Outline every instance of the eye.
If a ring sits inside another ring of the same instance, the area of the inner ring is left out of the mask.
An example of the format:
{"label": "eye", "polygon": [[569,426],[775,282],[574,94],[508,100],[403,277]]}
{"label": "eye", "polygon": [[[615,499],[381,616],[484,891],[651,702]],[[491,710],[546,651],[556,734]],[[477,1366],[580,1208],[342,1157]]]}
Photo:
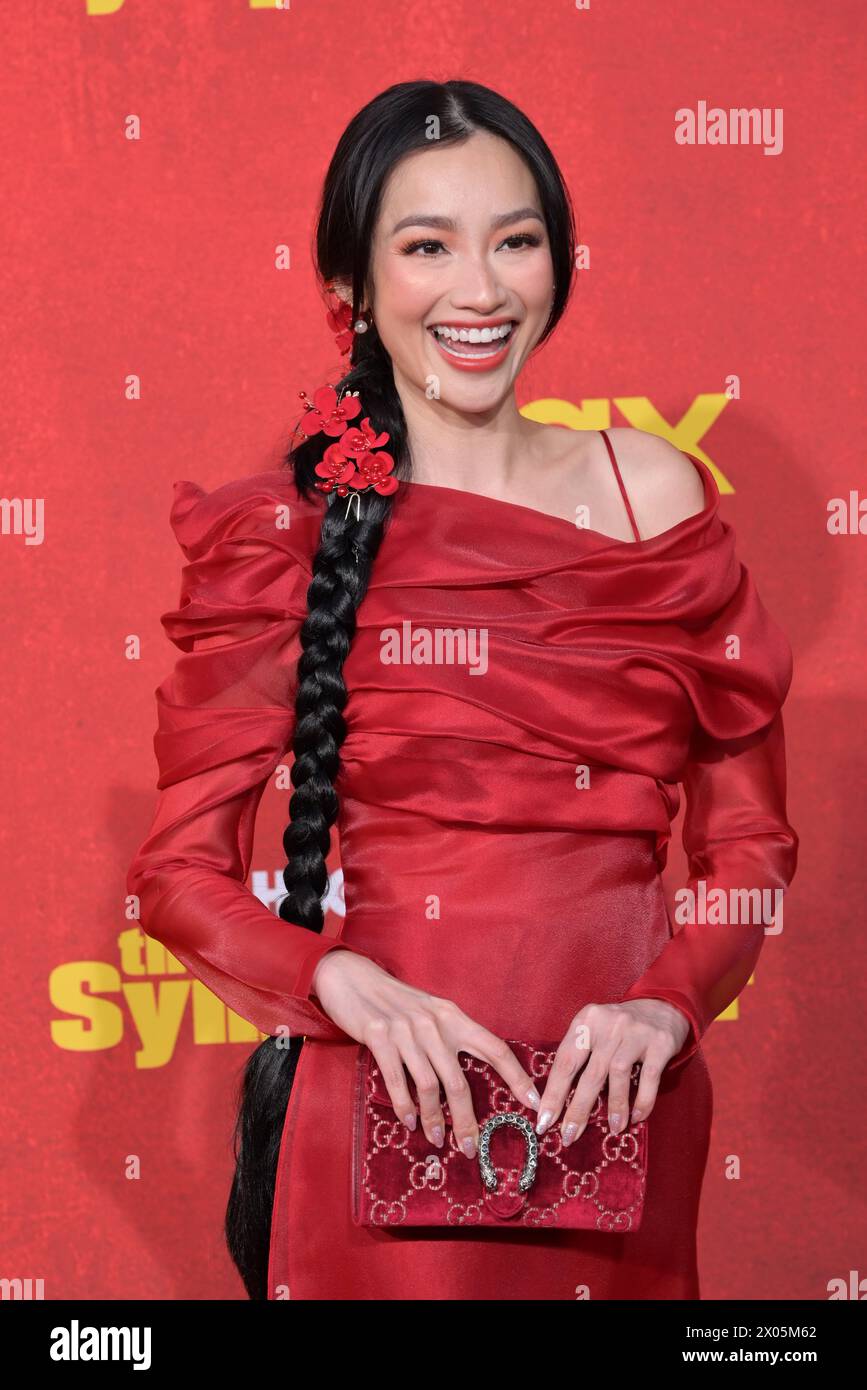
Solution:
{"label": "eye", "polygon": [[[403,254],[409,255],[413,254],[422,247],[442,247],[443,243],[441,241],[429,240],[427,241],[418,241],[412,242],[401,248]],[[433,258],[424,256],[420,258]]]}
{"label": "eye", "polygon": [[504,245],[508,242],[518,242],[528,246],[539,246],[541,243],[541,236],[529,233],[521,233],[505,239]]}
{"label": "eye", "polygon": [[[542,242],[541,236],[533,233],[522,233],[506,238],[501,245],[505,246],[511,243],[519,243],[514,249],[520,249],[524,246],[538,247]],[[443,248],[444,244],[437,240],[412,241],[400,249],[404,255],[412,255],[425,248]],[[432,259],[436,256],[423,255],[419,258]]]}

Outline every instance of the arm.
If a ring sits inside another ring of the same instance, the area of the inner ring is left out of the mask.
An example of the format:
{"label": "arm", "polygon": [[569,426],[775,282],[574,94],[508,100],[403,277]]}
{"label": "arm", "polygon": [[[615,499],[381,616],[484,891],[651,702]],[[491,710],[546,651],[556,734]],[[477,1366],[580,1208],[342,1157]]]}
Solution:
{"label": "arm", "polygon": [[[696,894],[699,879],[705,879],[709,895],[713,889],[785,889],[795,874],[799,838],[786,819],[785,743],[782,716],[780,712],[760,731],[735,740],[717,740],[698,728],[683,778],[686,801],[683,840],[689,863],[688,887]],[[679,1067],[693,1055],[710,1024],[742,991],[755,967],[764,942],[764,926],[753,909],[746,923],[722,925],[688,921],[665,945],[656,959],[626,994],[625,999],[654,998],[666,1000],[682,1011],[690,1022],[690,1034],[667,1068]]]}
{"label": "arm", "polygon": [[309,576],[288,548],[288,533],[275,530],[273,504],[259,498],[214,523],[214,502],[219,490],[179,518],[177,501],[172,523],[189,542],[199,508],[203,509],[201,542],[184,547],[195,559],[183,569],[180,607],[162,617],[167,633],[184,653],[156,692],[159,722],[154,744],[159,768],[158,797],[151,827],[127,871],[127,892],[139,896],[141,926],[233,1010],[267,1034],[286,1026],[290,1033],[339,1040],[348,1036],[325,1014],[311,993],[312,974],[323,955],[334,948],[358,949],[279,918],[245,887],[252,851],[256,813],[268,780],[292,742],[296,670]]}

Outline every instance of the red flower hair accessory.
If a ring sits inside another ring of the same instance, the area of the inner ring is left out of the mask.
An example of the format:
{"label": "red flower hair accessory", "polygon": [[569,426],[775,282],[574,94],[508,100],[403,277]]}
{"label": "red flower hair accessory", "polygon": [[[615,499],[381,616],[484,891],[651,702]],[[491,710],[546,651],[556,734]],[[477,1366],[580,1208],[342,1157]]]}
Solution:
{"label": "red flower hair accessory", "polygon": [[343,442],[330,445],[322,459],[315,467],[315,473],[327,481],[315,483],[316,488],[326,493],[335,491],[338,496],[345,497],[350,491],[361,492],[372,490],[384,495],[390,495],[398,489],[398,479],[393,476],[394,460],[386,451],[375,453],[367,451],[348,459],[343,451]]}
{"label": "red flower hair accessory", "polygon": [[312,401],[303,390],[298,393],[305,405],[306,411],[299,421],[300,430],[308,439],[321,432],[333,437],[342,435],[347,428],[349,420],[353,419],[361,412],[361,404],[357,395],[348,393],[339,400],[336,390],[331,385],[324,385],[315,390]]}
{"label": "red flower hair accessory", "polygon": [[350,353],[354,336],[351,306],[331,291],[328,286],[327,301],[328,305],[327,318],[328,326],[336,336],[337,345],[342,355]]}
{"label": "red flower hair accessory", "polygon": [[[398,480],[393,474],[394,458],[380,447],[390,439],[389,433],[376,431],[369,417],[363,419],[358,427],[350,427],[350,422],[358,417],[362,409],[359,393],[346,392],[339,397],[333,385],[323,385],[314,392],[311,400],[303,390],[298,393],[306,408],[294,427],[294,433],[310,439],[321,432],[337,442],[330,444],[314,470],[321,480],[314,487],[326,494],[334,491],[340,497],[372,491],[389,496],[397,490]],[[333,292],[333,286],[327,285],[327,320],[343,356],[351,351],[355,332],[367,327],[363,319],[353,325],[351,306]]]}

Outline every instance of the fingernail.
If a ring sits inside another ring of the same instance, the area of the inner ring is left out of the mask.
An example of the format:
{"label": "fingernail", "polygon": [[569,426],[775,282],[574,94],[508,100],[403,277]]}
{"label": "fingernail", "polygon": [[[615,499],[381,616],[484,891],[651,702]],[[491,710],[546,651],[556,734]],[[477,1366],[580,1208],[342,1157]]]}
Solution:
{"label": "fingernail", "polygon": [[462,1148],[465,1154],[470,1158],[474,1157],[476,1152],[476,1145],[474,1140],[470,1135],[462,1140]]}
{"label": "fingernail", "polygon": [[405,1114],[403,1122],[410,1131],[415,1130],[417,1121],[415,1113],[410,1113],[406,1115]]}
{"label": "fingernail", "polygon": [[643,1117],[644,1112],[640,1108],[636,1108],[632,1110],[631,1123],[636,1123],[640,1121]]}
{"label": "fingernail", "polygon": [[566,1146],[572,1143],[577,1133],[577,1124],[570,1122],[565,1128],[562,1134],[562,1143]]}
{"label": "fingernail", "polygon": [[531,1087],[527,1094],[529,1105],[537,1111],[541,1102],[541,1098],[535,1087]]}
{"label": "fingernail", "polygon": [[437,1147],[442,1146],[444,1138],[444,1132],[442,1126],[437,1125],[432,1128],[433,1141]]}
{"label": "fingernail", "polygon": [[535,1127],[537,1135],[543,1133],[549,1126],[553,1118],[553,1113],[549,1110],[545,1110],[540,1116]]}
{"label": "fingernail", "polygon": [[620,1114],[615,1114],[609,1117],[609,1129],[616,1134],[619,1130],[621,1119]]}

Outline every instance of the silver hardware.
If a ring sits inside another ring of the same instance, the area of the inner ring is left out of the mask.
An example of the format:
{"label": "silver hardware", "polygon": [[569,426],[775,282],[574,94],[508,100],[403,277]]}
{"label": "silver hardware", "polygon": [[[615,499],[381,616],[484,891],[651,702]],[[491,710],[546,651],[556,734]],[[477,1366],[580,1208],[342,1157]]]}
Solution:
{"label": "silver hardware", "polygon": [[521,1192],[527,1192],[535,1180],[538,1164],[538,1138],[532,1125],[526,1117],[513,1112],[508,1112],[491,1116],[481,1125],[478,1157],[483,1180],[488,1191],[496,1193],[498,1186],[497,1176],[490,1159],[490,1143],[492,1132],[504,1125],[509,1125],[518,1129],[523,1135],[526,1142],[527,1154],[523,1171],[518,1185]]}

